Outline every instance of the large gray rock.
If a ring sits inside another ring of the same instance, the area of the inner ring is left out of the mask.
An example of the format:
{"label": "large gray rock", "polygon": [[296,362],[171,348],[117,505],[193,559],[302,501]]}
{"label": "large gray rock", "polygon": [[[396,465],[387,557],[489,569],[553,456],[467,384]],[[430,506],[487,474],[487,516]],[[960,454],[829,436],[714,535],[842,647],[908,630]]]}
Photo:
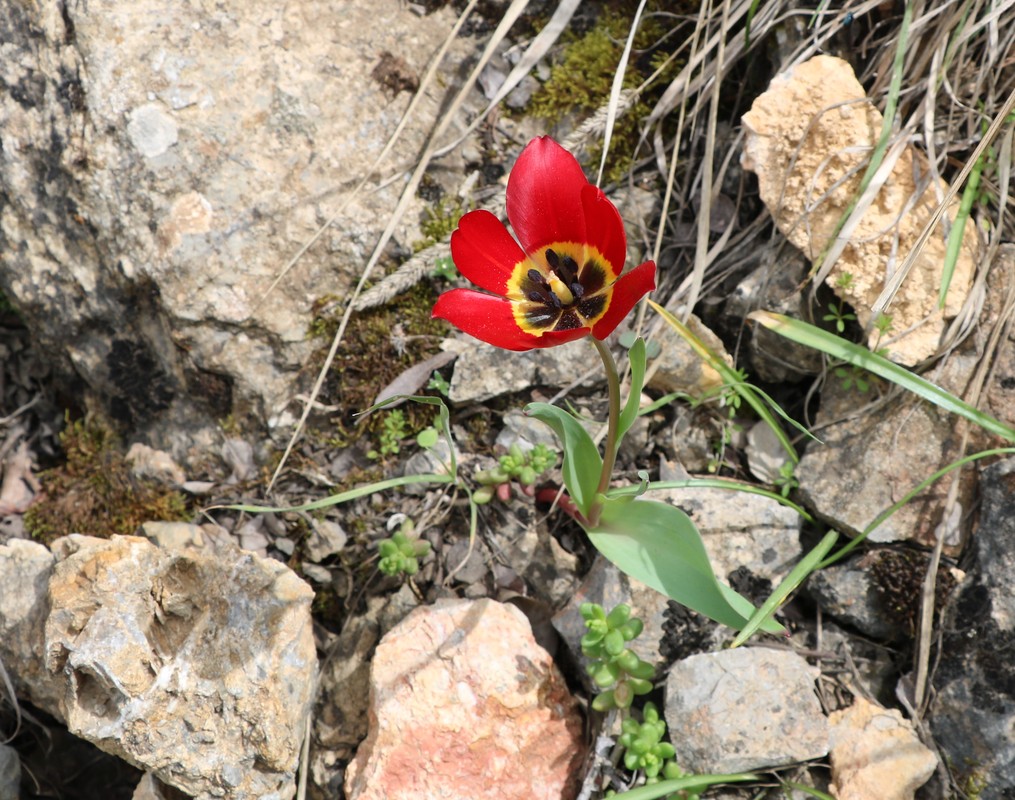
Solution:
{"label": "large gray rock", "polygon": [[[267,420],[284,408],[296,390],[292,380],[314,345],[306,337],[315,299],[347,293],[382,230],[402,184],[369,188],[346,206],[353,185],[366,174],[410,100],[407,92],[394,94],[370,75],[386,50],[418,72],[446,37],[455,15],[451,8],[420,18],[399,0],[343,4],[340,10],[305,0],[280,5],[91,1],[87,3],[3,3],[0,15],[0,254],[0,288],[13,299],[39,341],[76,372],[94,398],[127,427],[170,431],[172,421],[183,431],[232,412]],[[440,104],[440,97],[427,95],[383,170],[412,162]],[[334,226],[306,253],[266,299],[267,288],[298,249],[340,208],[344,209]],[[396,242],[405,248],[418,237],[412,221],[396,229]],[[422,206],[416,203],[404,218],[416,221]]]}
{"label": "large gray rock", "polygon": [[678,763],[687,771],[725,773],[780,766],[824,756],[829,748],[828,724],[813,688],[819,671],[793,652],[759,647],[746,647],[690,656],[672,666],[667,678],[665,716]]}
{"label": "large gray rock", "polygon": [[317,665],[310,615],[311,590],[283,564],[236,549],[166,551],[139,537],[114,537],[108,540],[74,535],[56,541],[53,554],[37,543],[17,540],[0,549],[0,657],[22,695],[66,722],[71,732],[151,772],[161,780],[195,796],[228,796],[234,800],[292,797],[301,738],[310,706]]}
{"label": "large gray rock", "polygon": [[1015,795],[1015,679],[1010,659],[1015,643],[1015,459],[1010,458],[984,469],[981,480],[982,498],[980,524],[973,538],[974,565],[943,615],[941,657],[934,674],[935,695],[931,711],[933,737],[957,770],[976,770],[985,781],[980,797],[984,800],[999,800]]}

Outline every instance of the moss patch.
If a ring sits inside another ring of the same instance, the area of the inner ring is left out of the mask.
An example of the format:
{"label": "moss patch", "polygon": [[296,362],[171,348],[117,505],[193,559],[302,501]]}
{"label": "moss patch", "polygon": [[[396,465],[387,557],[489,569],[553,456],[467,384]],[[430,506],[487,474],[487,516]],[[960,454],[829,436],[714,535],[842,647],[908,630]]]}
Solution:
{"label": "moss patch", "polygon": [[[608,102],[612,85],[634,15],[615,9],[604,9],[591,29],[581,35],[567,33],[562,37],[563,51],[551,69],[550,77],[533,96],[525,112],[542,118],[554,126],[573,113],[584,118],[598,110]],[[624,88],[633,88],[642,84],[666,59],[668,52],[660,47],[666,33],[664,26],[650,15],[661,3],[651,3],[635,36],[634,47],[623,82]],[[609,182],[618,182],[629,169],[638,137],[638,123],[649,113],[654,98],[648,94],[642,95],[633,108],[617,120],[604,178]],[[677,73],[681,62],[673,61],[655,82],[661,89]],[[588,148],[592,160],[598,162],[602,151],[597,144]]]}
{"label": "moss patch", "polygon": [[132,535],[142,523],[150,521],[180,521],[190,519],[186,498],[180,492],[132,476],[118,442],[111,429],[97,421],[78,420],[67,424],[60,437],[66,457],[64,464],[40,474],[44,494],[25,514],[26,529],[35,539],[48,543],[61,536],[77,533],[106,538],[114,534]]}

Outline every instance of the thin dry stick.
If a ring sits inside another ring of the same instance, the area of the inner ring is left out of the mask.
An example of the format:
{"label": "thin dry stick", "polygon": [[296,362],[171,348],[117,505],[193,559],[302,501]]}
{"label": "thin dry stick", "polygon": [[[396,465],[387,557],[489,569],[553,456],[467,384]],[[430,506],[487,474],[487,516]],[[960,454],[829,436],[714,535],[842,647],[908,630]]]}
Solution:
{"label": "thin dry stick", "polygon": [[720,92],[724,68],[725,42],[728,28],[730,11],[729,0],[724,0],[721,18],[712,95],[708,119],[700,188],[701,200],[699,208],[695,258],[690,288],[682,320],[685,324],[699,298],[707,264],[709,224],[715,187],[713,183],[713,164]]}
{"label": "thin dry stick", "polygon": [[613,81],[607,107],[602,153],[596,181],[597,186],[601,185],[614,126],[617,115],[617,111],[623,86],[623,82],[634,40],[647,0],[641,0],[631,23],[627,40],[621,55]]}
{"label": "thin dry stick", "polygon": [[440,119],[429,137],[426,147],[368,261],[349,301],[327,355],[310,394],[310,402],[305,405],[299,421],[267,488],[270,492],[284,467],[311,411],[313,402],[319,394],[336,355],[353,310],[356,301],[414,193],[428,164],[437,141],[447,130],[464,100],[507,32],[527,5],[529,0],[514,0],[491,37],[482,55],[451,104]]}

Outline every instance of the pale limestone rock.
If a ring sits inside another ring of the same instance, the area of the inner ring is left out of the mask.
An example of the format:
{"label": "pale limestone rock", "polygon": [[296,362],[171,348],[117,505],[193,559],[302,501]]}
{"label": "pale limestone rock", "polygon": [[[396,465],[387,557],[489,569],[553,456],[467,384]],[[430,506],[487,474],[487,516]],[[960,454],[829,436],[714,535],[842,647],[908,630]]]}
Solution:
{"label": "pale limestone rock", "polygon": [[694,655],[675,663],[667,676],[665,716],[678,763],[687,771],[725,773],[780,766],[823,756],[828,752],[829,740],[828,726],[814,690],[814,683],[819,671],[794,652],[760,647],[744,647]]}
{"label": "pale limestone rock", "polygon": [[19,696],[26,697],[34,704],[62,718],[59,702],[63,695],[64,683],[45,668],[44,660],[43,631],[49,608],[47,589],[55,561],[53,556],[44,545],[30,540],[14,539],[0,548],[0,661],[11,675]]}
{"label": "pale limestone rock", "polygon": [[[758,174],[760,194],[783,234],[812,260],[818,258],[857,191],[863,174],[862,165],[876,143],[882,126],[882,115],[866,97],[848,62],[823,54],[796,66],[776,77],[743,118],[745,130],[743,165]],[[883,287],[886,276],[906,258],[947,187],[943,182],[916,195],[928,175],[923,157],[913,148],[907,148],[895,164],[888,179],[856,228],[826,281],[840,297],[854,307],[860,324],[866,326],[871,318],[871,307]],[[936,307],[947,233],[939,226],[926,244],[888,311],[893,317],[891,337],[916,325],[915,330],[887,343],[892,358],[910,366],[936,351],[945,320],[955,315],[968,293],[978,251],[976,226],[969,220],[943,314]],[[843,288],[838,281],[847,272],[853,277],[850,287]],[[959,204],[956,198],[945,215],[953,221]],[[878,333],[874,329],[870,342],[873,346]]]}
{"label": "pale limestone rock", "polygon": [[[458,13],[449,6],[421,18],[402,0],[341,4],[340,10],[309,0],[280,4],[91,0],[59,6],[49,3],[6,3],[0,18],[0,84],[8,88],[0,97],[4,145],[0,176],[0,284],[64,372],[76,369],[92,397],[118,420],[153,434],[149,441],[181,458],[196,440],[206,453],[214,421],[236,410],[239,418],[284,419],[281,410],[300,389],[294,383],[316,343],[306,337],[316,299],[348,294],[383,229],[404,183],[387,179],[414,162],[455,81],[427,91],[399,141],[366,190],[351,198],[352,188],[368,174],[411,99],[406,91],[391,98],[371,76],[381,52],[389,51],[420,72],[448,35]],[[393,248],[407,250],[419,236],[417,221],[425,203],[414,198],[395,232]],[[343,212],[266,298],[267,290],[304,243],[338,210]],[[451,47],[450,64],[471,56],[476,42],[465,37]]]}
{"label": "pale limestone rock", "polygon": [[829,714],[831,747],[832,783],[830,790],[838,800],[912,800],[916,790],[930,778],[938,764],[936,755],[921,743],[911,724],[896,710],[886,710],[858,696],[851,707]]}
{"label": "pale limestone rock", "polygon": [[558,387],[569,385],[591,371],[590,381],[601,380],[603,375],[599,359],[590,343],[582,339],[555,347],[519,352],[506,351],[471,338],[448,338],[441,343],[442,350],[458,353],[448,397],[455,404],[479,402],[510,393],[525,391],[535,385]]}
{"label": "pale limestone rock", "polygon": [[131,473],[134,477],[149,479],[165,485],[174,486],[182,485],[186,480],[186,475],[180,466],[175,462],[170,454],[150,447],[140,442],[135,442],[129,449],[125,457]]}
{"label": "pale limestone rock", "polygon": [[[697,354],[688,342],[669,325],[662,322],[651,338],[661,346],[660,355],[651,361],[646,378],[648,386],[665,393],[682,392],[699,399],[722,386],[724,381],[720,374]],[[726,351],[722,341],[692,313],[686,323],[691,332],[732,368],[734,360]]]}
{"label": "pale limestone rock", "polygon": [[161,780],[195,796],[227,796],[231,798],[289,798],[294,792],[293,780],[317,667],[310,615],[311,590],[284,565],[234,549],[207,554],[193,550],[166,552],[142,538],[115,536],[108,540],[72,535],[53,543],[57,561],[49,586],[50,613],[45,625],[45,660],[50,672],[62,679],[65,691],[58,708],[73,733],[153,773]]}
{"label": "pale limestone rock", "polygon": [[571,800],[577,790],[578,776],[574,773],[584,756],[581,716],[550,656],[534,642],[528,621],[517,609],[487,599],[475,601],[449,601],[415,610],[379,643],[371,670],[370,732],[348,769],[345,789],[350,800],[407,800],[428,797],[462,800]]}

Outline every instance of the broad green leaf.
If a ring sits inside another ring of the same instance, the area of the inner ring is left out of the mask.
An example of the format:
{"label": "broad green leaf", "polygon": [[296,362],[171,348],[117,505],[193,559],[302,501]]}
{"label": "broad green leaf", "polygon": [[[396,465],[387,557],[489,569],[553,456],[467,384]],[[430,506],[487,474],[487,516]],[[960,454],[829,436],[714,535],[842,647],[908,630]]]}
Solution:
{"label": "broad green leaf", "polygon": [[563,453],[562,475],[565,486],[581,513],[586,516],[595,498],[602,469],[602,458],[592,438],[576,418],[564,410],[546,403],[531,403],[525,408],[525,413],[538,419],[551,427],[561,441]]}
{"label": "broad green leaf", "polygon": [[734,640],[730,647],[736,647],[742,644],[770,619],[777,609],[800,584],[811,574],[818,569],[821,562],[837,540],[838,533],[830,530],[817,545],[806,555],[783,580],[762,606],[756,612]]}
{"label": "broad green leaf", "polygon": [[640,399],[643,386],[646,368],[646,348],[644,340],[639,337],[629,349],[629,360],[631,371],[631,383],[627,401],[620,415],[618,423],[617,444],[618,448],[624,436],[636,420],[639,413]]}
{"label": "broad green leaf", "polygon": [[[591,541],[598,550],[624,572],[678,602],[734,629],[742,629],[755,611],[751,603],[717,580],[698,530],[688,516],[678,508],[659,501],[621,498],[605,498],[598,527],[587,532]],[[768,631],[782,632],[782,626],[770,620],[763,628]]]}
{"label": "broad green leaf", "polygon": [[1009,441],[1015,441],[1015,430],[987,414],[975,408],[924,378],[861,346],[805,322],[782,315],[764,311],[755,311],[748,317],[784,337],[866,370],[887,380],[948,411],[959,415],[979,425],[986,430]]}
{"label": "broad green leaf", "polygon": [[649,491],[690,488],[708,488],[747,493],[767,497],[793,510],[805,520],[813,522],[813,518],[809,512],[801,506],[778,493],[758,485],[726,478],[705,478],[695,477],[679,480],[649,482],[646,476],[639,484],[612,488],[607,493],[609,497],[641,496]]}
{"label": "broad green leaf", "polygon": [[692,775],[674,779],[664,780],[615,795],[615,800],[657,800],[680,790],[687,790],[693,792],[699,792],[718,784],[762,780],[761,776],[751,773],[738,773],[734,774],[710,774]]}

